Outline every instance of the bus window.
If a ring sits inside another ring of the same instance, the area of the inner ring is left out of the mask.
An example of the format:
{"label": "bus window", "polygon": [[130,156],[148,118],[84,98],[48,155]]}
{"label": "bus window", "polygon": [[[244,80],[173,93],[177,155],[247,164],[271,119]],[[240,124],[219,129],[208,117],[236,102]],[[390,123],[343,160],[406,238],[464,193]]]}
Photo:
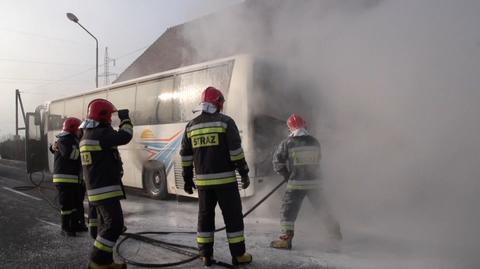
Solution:
{"label": "bus window", "polygon": [[179,96],[180,106],[175,106],[174,117],[179,121],[187,121],[191,120],[194,116],[192,112],[193,109],[198,106],[202,90],[207,87],[206,82],[206,69],[183,74],[177,76],[175,80],[175,95]]}
{"label": "bus window", "polygon": [[159,124],[170,123],[174,120],[172,118],[174,97],[173,92],[173,78],[170,77],[159,80],[145,82],[138,85],[136,100],[136,108],[134,120],[136,125],[142,125]]}
{"label": "bus window", "polygon": [[[112,89],[108,91],[108,99],[118,110],[123,109],[127,109],[130,111],[130,115],[133,119],[135,116],[135,91],[136,85],[130,85],[124,87]],[[118,126],[120,122],[118,117],[112,117],[112,125]]]}
{"label": "bus window", "polygon": [[206,87],[213,86],[221,90],[225,97],[228,93],[231,75],[231,64],[224,64],[224,65],[212,67],[179,75],[175,78],[175,91],[180,99],[181,106],[176,106],[177,110],[173,116],[178,115],[180,121],[189,121],[195,116],[191,111],[199,105],[201,93]]}
{"label": "bus window", "polygon": [[80,119],[84,118],[83,109],[83,97],[75,97],[77,98],[67,99],[65,102],[65,116],[68,117],[75,117]]}
{"label": "bus window", "polygon": [[233,61],[232,63],[214,67],[208,69],[207,72],[207,80],[211,82],[211,84],[221,90],[225,97],[228,93],[231,78],[231,74],[233,65]]}
{"label": "bus window", "polygon": [[48,130],[51,131],[58,131],[62,130],[64,118],[60,115],[52,114],[50,114],[48,118]]}
{"label": "bus window", "polygon": [[52,115],[57,115],[64,116],[65,114],[65,105],[64,101],[56,101],[58,102],[54,102],[50,103],[49,108],[49,113]]}
{"label": "bus window", "polygon": [[174,108],[179,106],[179,100],[178,95],[175,94],[174,89],[174,78],[169,78],[161,81],[161,83],[159,86],[159,92],[157,98],[157,104],[155,113],[157,121],[161,124],[164,123],[168,123],[177,122],[179,119],[174,117],[174,113],[175,109]]}
{"label": "bus window", "polygon": [[48,129],[49,131],[53,131],[62,130],[63,118],[65,114],[65,102],[63,101],[58,101],[50,103],[49,108]]}

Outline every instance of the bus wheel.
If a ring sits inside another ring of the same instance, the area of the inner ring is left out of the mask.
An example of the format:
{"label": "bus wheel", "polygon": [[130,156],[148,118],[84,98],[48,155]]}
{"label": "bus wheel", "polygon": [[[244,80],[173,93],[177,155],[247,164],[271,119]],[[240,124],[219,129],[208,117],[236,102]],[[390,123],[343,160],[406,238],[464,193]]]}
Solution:
{"label": "bus wheel", "polygon": [[167,186],[167,182],[165,170],[162,168],[155,169],[149,169],[145,171],[144,184],[144,188],[147,193],[151,198],[160,200],[164,200],[169,198]]}

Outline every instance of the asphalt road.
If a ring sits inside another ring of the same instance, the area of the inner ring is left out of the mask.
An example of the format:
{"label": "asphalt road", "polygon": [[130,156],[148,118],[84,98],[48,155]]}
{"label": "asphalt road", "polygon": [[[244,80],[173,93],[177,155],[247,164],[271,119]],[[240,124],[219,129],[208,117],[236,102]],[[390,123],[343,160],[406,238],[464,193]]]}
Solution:
{"label": "asphalt road", "polygon": [[88,247],[92,242],[85,233],[74,239],[66,238],[60,235],[59,216],[58,211],[51,207],[44,199],[55,200],[55,190],[51,184],[44,184],[44,188],[27,191],[17,191],[16,187],[30,185],[25,178],[25,170],[20,166],[10,166],[1,161],[0,166],[0,268],[85,268],[88,257]]}
{"label": "asphalt road", "polygon": [[[56,190],[50,182],[51,178],[47,177],[41,187],[30,190],[19,190],[18,187],[31,185],[25,174],[24,163],[0,160],[0,268],[17,269],[23,268],[54,269],[85,268],[93,241],[86,232],[74,238],[67,238],[60,235],[59,214],[56,208]],[[336,261],[344,259],[342,255],[326,252],[315,242],[307,243],[295,250],[287,251],[272,250],[268,247],[270,240],[277,236],[280,193],[271,199],[278,202],[263,205],[245,220],[248,251],[254,255],[254,263],[246,268],[345,268],[333,266]],[[147,198],[137,191],[128,190],[128,200],[122,201],[126,224],[129,232],[152,231],[196,231],[197,205],[196,200],[180,199],[172,199],[168,201],[158,201]],[[177,261],[185,257],[176,253],[133,240],[129,240],[119,249],[126,257],[142,262],[161,263]],[[215,238],[215,258],[222,261],[231,262],[224,232],[219,232]],[[165,240],[192,246],[196,246],[194,234],[173,234],[161,237]],[[263,195],[260,191],[257,197],[244,200],[244,209],[248,208]],[[203,268],[198,260],[188,264],[172,268]],[[224,226],[220,211],[217,211],[217,226]],[[311,235],[305,233],[304,238],[308,239]],[[37,181],[41,178],[36,175],[33,180]],[[134,266],[128,268],[140,268]]]}

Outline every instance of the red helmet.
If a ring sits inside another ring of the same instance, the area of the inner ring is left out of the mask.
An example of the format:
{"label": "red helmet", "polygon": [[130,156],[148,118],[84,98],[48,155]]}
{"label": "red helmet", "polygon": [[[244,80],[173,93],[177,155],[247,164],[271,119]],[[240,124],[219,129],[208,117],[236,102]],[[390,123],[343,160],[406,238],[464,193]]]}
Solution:
{"label": "red helmet", "polygon": [[111,119],[112,113],[116,112],[117,110],[113,104],[107,100],[103,99],[94,99],[89,103],[88,107],[88,111],[87,118],[93,120],[100,122],[111,123]]}
{"label": "red helmet", "polygon": [[288,118],[287,123],[288,128],[292,131],[297,130],[295,129],[305,128],[306,124],[303,118],[300,116],[294,113]]}
{"label": "red helmet", "polygon": [[219,110],[223,110],[223,104],[225,100],[223,95],[222,92],[214,87],[210,86],[205,89],[202,93],[202,94],[201,98],[202,102],[207,102],[212,104],[216,106]]}
{"label": "red helmet", "polygon": [[63,123],[63,128],[62,130],[71,134],[76,134],[81,123],[81,122],[78,118],[72,117],[68,117],[70,118],[66,118]]}

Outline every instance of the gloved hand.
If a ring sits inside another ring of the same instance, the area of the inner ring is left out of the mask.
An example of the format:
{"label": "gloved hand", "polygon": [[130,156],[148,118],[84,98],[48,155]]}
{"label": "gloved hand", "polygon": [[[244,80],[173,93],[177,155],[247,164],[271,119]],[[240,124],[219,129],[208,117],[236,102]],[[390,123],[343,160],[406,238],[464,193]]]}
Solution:
{"label": "gloved hand", "polygon": [[242,188],[244,189],[248,188],[248,187],[250,184],[250,180],[248,176],[248,175],[246,176],[242,176],[241,180],[242,184]]}
{"label": "gloved hand", "polygon": [[193,194],[193,189],[196,189],[196,187],[194,183],[193,184],[193,180],[186,180],[184,186],[184,191],[189,194]]}
{"label": "gloved hand", "polygon": [[58,141],[55,141],[53,145],[51,146],[52,150],[56,152],[59,151]]}
{"label": "gloved hand", "polygon": [[122,109],[117,111],[118,115],[118,116],[120,120],[129,119],[129,110],[127,109]]}

